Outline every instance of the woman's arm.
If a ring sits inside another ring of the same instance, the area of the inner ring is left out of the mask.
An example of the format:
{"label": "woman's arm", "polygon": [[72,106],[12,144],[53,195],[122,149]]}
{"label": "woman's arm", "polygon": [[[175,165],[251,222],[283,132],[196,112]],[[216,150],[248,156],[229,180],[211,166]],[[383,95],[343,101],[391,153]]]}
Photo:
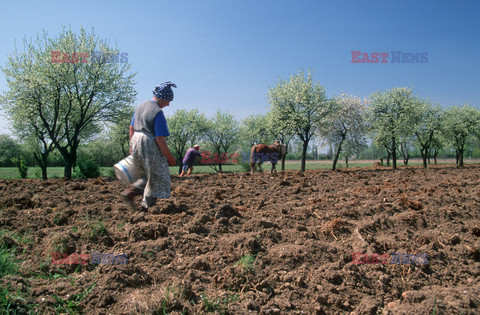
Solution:
{"label": "woman's arm", "polygon": [[156,140],[157,145],[167,159],[169,167],[170,166],[175,166],[176,164],[174,156],[171,153],[166,142],[165,137],[161,136],[157,137],[155,137],[155,142]]}
{"label": "woman's arm", "polygon": [[132,137],[135,131],[134,130],[133,126],[129,126],[129,139],[131,140]]}

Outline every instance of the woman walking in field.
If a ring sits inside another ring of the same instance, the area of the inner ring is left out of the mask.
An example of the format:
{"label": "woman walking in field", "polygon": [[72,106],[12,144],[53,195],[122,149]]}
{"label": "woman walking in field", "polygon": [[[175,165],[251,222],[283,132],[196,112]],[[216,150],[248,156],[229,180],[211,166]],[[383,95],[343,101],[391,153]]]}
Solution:
{"label": "woman walking in field", "polygon": [[134,197],[138,195],[144,195],[141,203],[142,211],[146,211],[156,203],[156,199],[161,198],[169,198],[171,189],[169,165],[174,167],[175,163],[175,159],[168,148],[165,137],[170,135],[168,129],[166,120],[162,110],[164,107],[168,106],[173,99],[173,92],[171,88],[177,86],[169,81],[161,84],[154,89],[152,99],[144,102],[138,106],[133,116],[129,131],[131,153],[133,157],[135,166],[144,171],[145,177],[141,178],[136,181],[127,189],[122,194],[127,202],[133,206]]}

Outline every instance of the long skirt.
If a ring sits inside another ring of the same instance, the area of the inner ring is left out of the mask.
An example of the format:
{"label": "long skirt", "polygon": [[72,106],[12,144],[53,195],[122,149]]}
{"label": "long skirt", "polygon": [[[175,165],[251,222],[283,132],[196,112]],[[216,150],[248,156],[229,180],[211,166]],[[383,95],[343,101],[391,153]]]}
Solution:
{"label": "long skirt", "polygon": [[157,198],[169,198],[171,189],[170,178],[170,174],[167,159],[157,145],[154,137],[148,134],[140,132],[135,132],[131,139],[130,143],[135,166],[144,170],[145,177],[138,179],[133,185],[133,186],[144,190],[142,205],[148,207],[152,206]]}

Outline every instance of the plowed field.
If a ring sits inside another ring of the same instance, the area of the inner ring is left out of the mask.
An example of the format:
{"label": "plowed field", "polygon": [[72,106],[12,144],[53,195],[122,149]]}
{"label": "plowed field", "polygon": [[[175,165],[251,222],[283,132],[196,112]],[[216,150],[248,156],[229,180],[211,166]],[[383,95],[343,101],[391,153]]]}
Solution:
{"label": "plowed field", "polygon": [[[1,241],[4,247],[15,248],[18,269],[15,274],[4,276],[0,281],[15,298],[11,303],[16,312],[108,314],[198,314],[208,313],[248,314],[479,314],[480,303],[480,165],[469,165],[462,169],[443,165],[428,168],[410,167],[394,171],[386,168],[367,168],[332,171],[280,172],[275,176],[265,173],[248,173],[196,175],[186,178],[172,177],[172,198],[160,201],[146,213],[132,210],[118,194],[124,189],[118,180],[110,178],[87,180],[0,180],[0,211]],[[106,259],[95,262],[91,254],[128,254],[128,261],[123,264]]]}

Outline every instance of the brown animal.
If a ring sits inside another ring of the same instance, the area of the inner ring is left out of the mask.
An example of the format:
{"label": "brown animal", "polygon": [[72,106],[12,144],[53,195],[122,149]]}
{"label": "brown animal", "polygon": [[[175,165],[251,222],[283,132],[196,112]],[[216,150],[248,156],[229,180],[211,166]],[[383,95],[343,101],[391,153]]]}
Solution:
{"label": "brown animal", "polygon": [[286,153],[286,149],[285,145],[275,141],[273,145],[259,144],[252,146],[251,150],[250,165],[252,174],[256,169],[257,163],[260,169],[260,164],[266,161],[271,161],[272,167],[270,173],[276,172],[275,166],[277,162],[285,157]]}

